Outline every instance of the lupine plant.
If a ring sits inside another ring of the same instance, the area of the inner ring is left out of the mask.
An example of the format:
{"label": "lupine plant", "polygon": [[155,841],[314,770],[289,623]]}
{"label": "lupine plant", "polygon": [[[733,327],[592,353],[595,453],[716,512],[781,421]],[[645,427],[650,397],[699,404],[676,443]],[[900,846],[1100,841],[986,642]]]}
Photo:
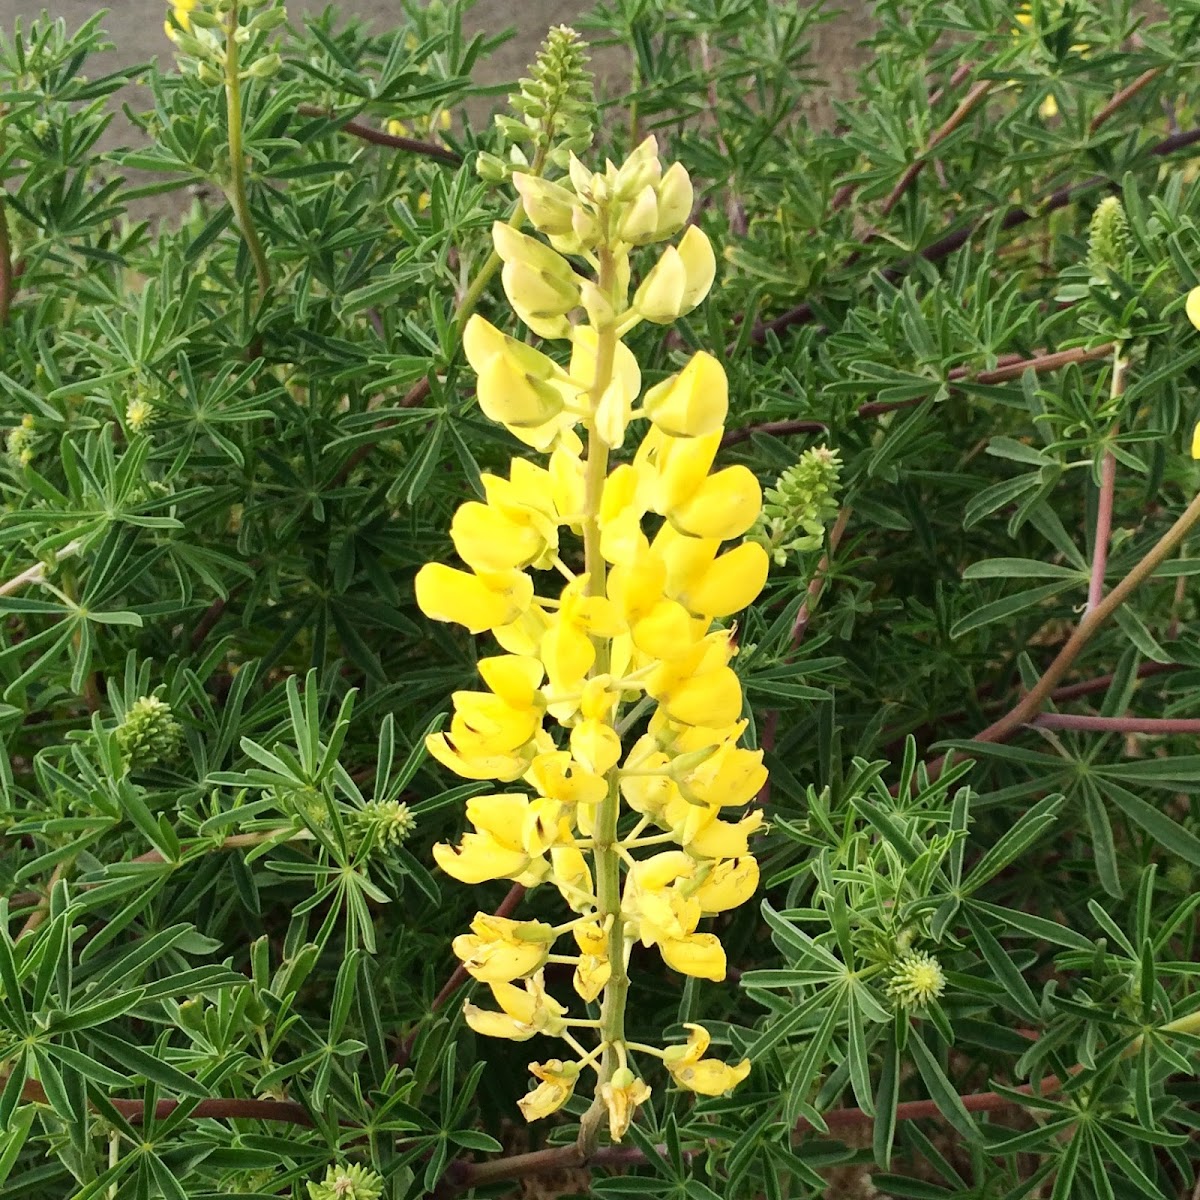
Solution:
{"label": "lupine plant", "polygon": [[103,20],[22,22],[0,42],[0,1200],[377,1200],[507,1194],[799,1200],[828,1196],[1073,1200],[1190,1197],[1196,1180],[1200,782],[1195,527],[1200,520],[1200,131],[1193,93],[1200,32],[1191,0],[1137,9],[1120,0],[876,0],[856,23],[864,65],[839,76],[828,60],[829,13],[781,0],[604,0],[573,29],[552,29],[521,80],[497,87],[485,64],[500,36],[468,34],[460,0],[404,0],[389,31],[329,11],[300,19],[274,0],[174,0],[156,64],[98,74]]}

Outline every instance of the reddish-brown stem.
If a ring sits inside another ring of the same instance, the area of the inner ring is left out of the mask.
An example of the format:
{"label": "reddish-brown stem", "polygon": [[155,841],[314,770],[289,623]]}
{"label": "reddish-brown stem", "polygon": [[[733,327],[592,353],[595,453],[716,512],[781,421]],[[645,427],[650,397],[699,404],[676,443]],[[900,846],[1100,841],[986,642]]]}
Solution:
{"label": "reddish-brown stem", "polygon": [[1107,451],[1102,459],[1094,542],[1087,605],[1088,611],[1096,608],[1103,598],[1104,582],[1111,531],[1116,472],[1116,457],[1111,451]]}
{"label": "reddish-brown stem", "polygon": [[[458,1191],[519,1179],[549,1172],[582,1167],[620,1169],[643,1165],[647,1160],[645,1153],[637,1148],[613,1146],[599,1150],[589,1158],[583,1158],[576,1143],[512,1156],[486,1162],[452,1164],[444,1180],[451,1190]],[[1020,1106],[1017,1100],[996,1092],[985,1092],[959,1096],[961,1102],[968,1112],[983,1113],[1007,1111]],[[873,1125],[874,1117],[859,1108],[843,1108],[821,1114],[831,1130]],[[897,1122],[936,1118],[940,1111],[932,1099],[899,1103],[896,1109]],[[1041,1080],[1036,1090],[1032,1085],[1023,1085],[1013,1090],[1029,1098],[1031,1107],[1037,1107],[1037,1100],[1048,1098],[1061,1089],[1062,1081],[1055,1075]],[[794,1136],[801,1136],[814,1128],[802,1118],[794,1128]],[[691,1158],[697,1151],[686,1151]]]}
{"label": "reddish-brown stem", "polygon": [[[333,486],[338,487],[343,485],[357,466],[361,464],[371,453],[377,443],[365,442],[356,448],[350,455],[334,477]],[[404,408],[418,407],[430,394],[431,385],[427,376],[419,381],[399,400],[399,407]],[[388,425],[382,420],[375,428],[379,431],[385,431]]]}
{"label": "reddish-brown stem", "polygon": [[[991,370],[977,371],[965,366],[952,369],[947,376],[947,382],[956,383],[966,380],[986,385],[993,385],[1019,378],[1027,369],[1039,373],[1054,371],[1071,363],[1082,363],[1110,357],[1114,349],[1113,344],[1107,343],[1093,348],[1078,347],[1051,353],[1043,352],[1031,358],[1023,358],[1018,355],[1006,355]],[[827,425],[809,418],[758,423],[727,431],[722,440],[723,447],[739,443],[758,433],[773,436],[825,432]],[[865,419],[922,403],[924,396],[900,401],[863,403],[856,411],[856,417]]]}
{"label": "reddish-brown stem", "polygon": [[[1115,679],[1111,673],[1091,679],[1082,681],[1055,689],[1050,696],[1051,701],[1057,703],[1062,701],[1107,691]],[[1136,678],[1142,679],[1182,669],[1182,664],[1149,662],[1140,665],[1136,672]]]}
{"label": "reddish-brown stem", "polygon": [[1089,133],[1094,134],[1126,103],[1135,96],[1161,73],[1162,68],[1150,68],[1124,88],[1120,90],[1098,111],[1089,124]]}
{"label": "reddish-brown stem", "polygon": [[1151,735],[1155,736],[1200,734],[1200,719],[1175,718],[1113,717],[1051,713],[1042,713],[1031,719],[1029,725],[1041,728],[1085,732],[1096,732]]}
{"label": "reddish-brown stem", "polygon": [[224,612],[227,605],[227,599],[219,597],[212,602],[199,621],[191,634],[190,641],[191,648],[195,650],[203,643]]}
{"label": "reddish-brown stem", "polygon": [[[311,1127],[314,1123],[306,1109],[298,1103],[287,1101],[248,1099],[216,1098],[198,1101],[189,1114],[189,1119],[249,1119],[278,1122]],[[110,1098],[108,1102],[131,1123],[140,1124],[145,1115],[145,1103],[139,1100]],[[22,1101],[26,1103],[47,1103],[46,1093],[40,1082],[31,1079],[26,1081],[22,1089]],[[179,1101],[171,1099],[157,1101],[154,1111],[155,1120],[166,1119],[179,1105]]]}
{"label": "reddish-brown stem", "polygon": [[888,216],[904,195],[916,181],[933,149],[960,127],[963,123],[987,96],[993,86],[992,81],[982,81],[975,84],[939,129],[931,136],[921,157],[910,164],[883,203],[882,214]]}
{"label": "reddish-brown stem", "polygon": [[793,652],[798,649],[806,633],[812,614],[824,589],[831,558],[837,549],[853,511],[849,506],[843,506],[839,512],[835,522],[830,531],[826,550],[819,561],[813,576],[808,585],[806,597],[798,612],[792,628],[791,645]]}
{"label": "reddish-brown stem", "polygon": [[[971,739],[978,742],[997,743],[1005,741],[1044,707],[1056,685],[1100,627],[1173,552],[1200,518],[1200,494],[1198,494],[1169,530],[1121,581],[1095,608],[1088,611],[1034,687],[1005,714]],[[929,779],[937,779],[947,757],[942,755],[928,765]]]}
{"label": "reddish-brown stem", "polygon": [[401,150],[445,162],[456,167],[462,163],[462,156],[452,149],[436,144],[401,136],[393,135],[352,119],[341,121],[337,114],[317,105],[303,104],[296,109],[299,115],[308,117],[325,118],[336,123],[340,131],[372,144]]}
{"label": "reddish-brown stem", "polygon": [[[975,64],[967,61],[956,68],[947,84],[934,90],[928,97],[928,107],[935,107],[945,96],[950,91],[957,89],[973,72]],[[831,204],[831,211],[836,212],[847,206],[860,186],[858,182],[849,182],[840,186],[834,195]]]}

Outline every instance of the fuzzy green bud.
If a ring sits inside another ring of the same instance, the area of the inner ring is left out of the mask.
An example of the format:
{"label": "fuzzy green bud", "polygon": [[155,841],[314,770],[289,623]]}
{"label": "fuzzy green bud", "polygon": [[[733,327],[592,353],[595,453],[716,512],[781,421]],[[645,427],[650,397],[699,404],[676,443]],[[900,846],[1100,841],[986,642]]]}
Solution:
{"label": "fuzzy green bud", "polygon": [[383,1179],[372,1170],[356,1165],[330,1166],[323,1181],[319,1183],[308,1182],[307,1189],[311,1200],[378,1200],[383,1192]]}
{"label": "fuzzy green bud", "polygon": [[819,548],[823,542],[825,524],[836,514],[841,465],[839,452],[823,445],[806,450],[797,463],[782,474],[774,486],[765,492],[762,511],[755,527],[748,536],[769,551],[779,565],[785,561],[788,552],[794,550],[807,551]]}
{"label": "fuzzy green bud", "polygon": [[937,959],[927,951],[905,951],[893,964],[886,987],[887,994],[898,1006],[906,1008],[919,1007],[940,996],[945,988],[945,975]]}
{"label": "fuzzy green bud", "polygon": [[1095,209],[1089,226],[1088,245],[1088,264],[1094,276],[1106,281],[1110,274],[1118,274],[1123,270],[1126,256],[1130,248],[1130,236],[1128,222],[1122,203],[1116,196],[1107,196]]}
{"label": "fuzzy green bud", "polygon": [[415,818],[407,805],[399,801],[372,800],[354,815],[356,822],[361,829],[374,835],[374,844],[379,847],[402,844],[412,833],[416,824]]}
{"label": "fuzzy green bud", "polygon": [[36,437],[32,415],[26,414],[19,425],[10,430],[6,439],[6,454],[14,466],[23,467],[29,465],[34,458]]}
{"label": "fuzzy green bud", "polygon": [[157,696],[145,696],[135,701],[115,730],[116,739],[128,766],[133,769],[171,760],[178,754],[183,739],[183,728],[175,718],[170,705]]}

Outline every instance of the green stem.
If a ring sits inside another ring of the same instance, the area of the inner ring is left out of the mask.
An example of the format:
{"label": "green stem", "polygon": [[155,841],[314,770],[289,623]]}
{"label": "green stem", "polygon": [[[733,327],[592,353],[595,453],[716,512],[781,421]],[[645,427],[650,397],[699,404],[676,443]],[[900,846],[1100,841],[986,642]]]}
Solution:
{"label": "green stem", "polygon": [[[611,974],[602,999],[600,1031],[603,1050],[596,1087],[596,1098],[581,1122],[578,1146],[586,1157],[595,1151],[605,1110],[599,1091],[619,1067],[617,1045],[624,1042],[624,1017],[629,983],[625,960],[625,930],[621,907],[620,855],[617,848],[620,799],[618,775],[610,772],[608,793],[598,808],[593,837],[593,859],[599,919],[603,922],[610,919],[607,950]],[[585,479],[583,534],[588,595],[601,596],[605,593],[606,565],[600,551],[599,506],[607,473],[609,449],[598,433],[593,418],[588,424],[588,450]],[[598,329],[595,372],[590,393],[590,409],[594,415],[612,379],[617,339],[615,325]],[[611,252],[601,248],[598,285],[602,292],[613,295],[616,285],[616,266]],[[607,646],[598,639],[594,675],[608,670]]]}
{"label": "green stem", "polygon": [[[457,339],[461,340],[466,323],[474,312],[486,288],[501,265],[501,259],[494,249],[484,264],[472,280],[463,296],[456,313],[455,328]],[[525,212],[522,201],[518,201],[508,221],[511,227],[519,229],[525,219]]]}
{"label": "green stem", "polygon": [[247,197],[243,140],[241,93],[241,82],[239,74],[239,46],[236,38],[239,22],[238,5],[235,1],[229,12],[226,30],[225,76],[231,169],[230,185],[226,193],[247,248],[254,263],[261,300],[265,298],[270,286],[270,276],[264,249],[254,226]]}

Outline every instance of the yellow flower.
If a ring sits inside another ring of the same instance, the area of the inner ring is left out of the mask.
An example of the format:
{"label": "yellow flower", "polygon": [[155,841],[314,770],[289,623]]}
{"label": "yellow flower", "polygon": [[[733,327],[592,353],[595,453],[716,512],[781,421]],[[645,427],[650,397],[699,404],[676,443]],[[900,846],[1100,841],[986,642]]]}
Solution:
{"label": "yellow flower", "polygon": [[555,936],[550,926],[538,921],[520,922],[479,912],[471,923],[472,935],[462,934],[454,939],[453,950],[466,969],[475,979],[485,982],[507,982],[529,975],[544,965]]}
{"label": "yellow flower", "polygon": [[528,607],[532,600],[533,586],[529,577],[518,571],[506,571],[484,574],[469,574],[439,563],[429,563],[420,568],[415,581],[416,598],[419,608],[431,619],[462,624],[472,633],[480,633],[515,621]]}
{"label": "yellow flower", "polygon": [[651,1096],[651,1090],[643,1080],[636,1078],[628,1068],[620,1068],[613,1074],[612,1079],[601,1086],[600,1093],[609,1115],[610,1134],[614,1142],[620,1142],[628,1130],[636,1110]]}
{"label": "yellow flower", "polygon": [[543,1064],[535,1062],[529,1064],[529,1071],[541,1082],[517,1103],[527,1122],[543,1118],[561,1109],[573,1093],[580,1069],[576,1063],[565,1063],[557,1059],[552,1059]]}
{"label": "yellow flower", "polygon": [[744,1059],[734,1067],[717,1060],[702,1058],[712,1039],[705,1028],[699,1025],[686,1023],[684,1027],[689,1030],[689,1039],[685,1045],[668,1047],[664,1056],[664,1062],[674,1079],[680,1086],[702,1095],[717,1096],[731,1090],[748,1076],[750,1069],[749,1059]]}
{"label": "yellow flower", "polygon": [[441,843],[433,847],[434,860],[448,874],[464,883],[477,883],[500,878],[520,878],[533,867],[535,874],[545,873],[545,864],[533,865],[534,857],[524,847],[523,832],[530,805],[528,798],[518,795],[485,795],[470,798],[467,802],[467,817],[477,832],[465,834],[457,847]]}
{"label": "yellow flower", "polygon": [[464,1015],[469,1027],[481,1035],[523,1042],[541,1032],[549,1036],[559,1036],[566,1027],[563,1020],[567,1009],[546,993],[541,972],[531,978],[525,980],[523,990],[508,982],[490,983],[491,990],[502,1011],[484,1010],[469,1002],[464,1003]]}
{"label": "yellow flower", "polygon": [[1193,459],[1200,459],[1200,422],[1194,427],[1191,448],[1191,455]]}
{"label": "yellow flower", "polygon": [[[639,362],[621,339],[642,320],[667,324],[699,304],[713,284],[716,258],[705,234],[687,224],[693,204],[692,183],[679,163],[663,170],[654,138],[647,138],[621,163],[591,173],[571,154],[567,178],[552,181],[518,171],[514,180],[528,219],[546,242],[499,222],[492,230],[505,292],[517,315],[535,335],[572,343],[567,367],[475,315],[466,325],[463,342],[483,413],[549,459],[543,466],[517,455],[508,474],[483,474],[483,496],[462,502],[449,528],[457,556],[469,570],[429,563],[416,576],[417,601],[429,617],[492,633],[503,651],[478,660],[485,690],[455,692],[449,728],[426,739],[430,755],[465,778],[521,782],[530,793],[475,796],[466,805],[471,828],[457,846],[437,845],[433,856],[446,872],[469,883],[508,877],[528,886],[551,882],[578,919],[560,926],[479,915],[453,947],[472,975],[491,986],[499,1009],[466,1008],[467,1021],[477,1032],[516,1040],[567,1033],[566,1009],[546,994],[541,974],[560,932],[577,942],[573,989],[587,1004],[603,999],[599,1044],[572,1063],[531,1064],[538,1085],[519,1103],[528,1120],[546,1116],[565,1104],[585,1063],[596,1067],[613,1140],[620,1141],[650,1090],[629,1068],[613,1003],[610,943],[655,947],[671,970],[719,982],[726,974],[725,947],[699,923],[751,899],[760,873],[747,845],[763,813],[725,821],[722,813],[750,803],[766,781],[761,752],[738,745],[747,727],[731,629],[714,626],[750,604],[765,585],[770,554],[753,541],[734,545],[759,519],[763,495],[755,475],[742,465],[713,470],[729,405],[727,375],[712,354],[696,352],[677,373],[643,392]],[[709,1038],[702,1029],[666,1057],[681,1086],[713,1096],[738,1083],[750,1068],[702,1058]],[[634,290],[635,247],[662,242],[684,229],[677,245],[665,245]],[[647,422],[632,460],[610,459],[637,420]],[[640,858],[648,825],[664,831],[649,841],[678,847]],[[643,731],[626,751],[622,733],[641,718],[641,704],[650,709]],[[566,583],[534,590],[533,572],[559,571]],[[622,842],[621,801],[643,818]],[[597,270],[591,279],[575,272],[584,261]]]}

